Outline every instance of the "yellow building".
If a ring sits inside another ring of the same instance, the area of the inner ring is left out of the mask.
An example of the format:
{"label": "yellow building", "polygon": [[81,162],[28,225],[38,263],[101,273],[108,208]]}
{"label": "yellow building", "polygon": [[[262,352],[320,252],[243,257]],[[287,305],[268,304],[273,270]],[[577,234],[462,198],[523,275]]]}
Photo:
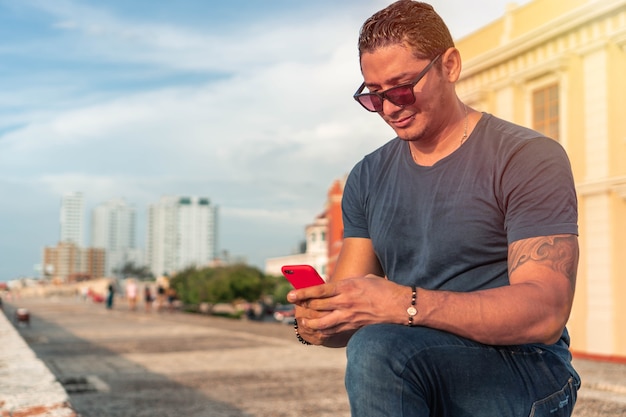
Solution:
{"label": "yellow building", "polygon": [[575,303],[568,327],[572,338],[572,350],[578,354],[626,360],[626,0],[535,0],[523,6],[510,6],[503,17],[458,41],[457,46],[463,58],[464,66],[458,89],[460,97],[475,108],[540,131],[560,142],[569,154],[574,172],[579,201],[579,224],[581,252]]}

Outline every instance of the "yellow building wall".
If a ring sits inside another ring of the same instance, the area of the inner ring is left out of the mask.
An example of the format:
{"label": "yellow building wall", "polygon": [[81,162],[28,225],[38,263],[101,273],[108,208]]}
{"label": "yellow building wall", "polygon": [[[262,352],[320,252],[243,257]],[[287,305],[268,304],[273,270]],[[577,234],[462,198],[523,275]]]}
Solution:
{"label": "yellow building wall", "polygon": [[619,356],[626,356],[626,266],[626,244],[625,240],[626,230],[626,189],[623,189],[620,194],[616,195],[613,200],[615,206],[613,212],[615,213],[614,220],[615,226],[613,230],[615,243],[613,255],[616,260],[614,274],[614,292],[616,301],[615,308],[615,320],[612,332],[616,334],[615,347],[616,349],[615,354]]}
{"label": "yellow building wall", "polygon": [[[615,336],[615,354],[619,356],[626,356],[626,40],[621,37],[621,45],[614,42],[609,44],[608,49],[609,60],[610,64],[608,68],[610,84],[609,93],[609,136],[613,139],[610,150],[610,171],[613,178],[622,178],[621,184],[614,186],[612,190],[612,239],[615,243],[613,247],[612,256],[615,261],[613,265],[613,283],[615,303],[615,319],[613,329]],[[616,19],[614,23],[624,27],[625,22]]]}
{"label": "yellow building wall", "polygon": [[579,199],[580,261],[575,301],[568,326],[572,339],[571,349],[576,353],[597,356],[626,358],[626,0],[535,0],[523,6],[509,8],[502,18],[456,42],[463,58],[464,68],[457,89],[460,97],[474,108],[532,128],[532,91],[554,83],[559,84],[559,139],[570,157]]}

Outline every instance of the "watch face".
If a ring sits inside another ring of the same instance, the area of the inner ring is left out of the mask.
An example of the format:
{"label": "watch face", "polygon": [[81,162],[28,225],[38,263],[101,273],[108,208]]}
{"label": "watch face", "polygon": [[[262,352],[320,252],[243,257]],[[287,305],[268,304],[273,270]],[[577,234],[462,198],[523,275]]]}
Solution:
{"label": "watch face", "polygon": [[410,306],[407,310],[407,312],[411,317],[416,315],[417,314],[417,310],[414,306]]}

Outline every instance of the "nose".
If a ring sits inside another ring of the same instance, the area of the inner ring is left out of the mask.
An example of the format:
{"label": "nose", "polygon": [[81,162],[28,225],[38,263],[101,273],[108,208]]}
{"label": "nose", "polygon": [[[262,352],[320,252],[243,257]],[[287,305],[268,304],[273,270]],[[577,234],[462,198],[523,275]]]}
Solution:
{"label": "nose", "polygon": [[391,115],[405,108],[405,106],[403,105],[397,105],[393,103],[389,100],[385,98],[382,102],[382,108],[381,113],[385,114],[386,115]]}

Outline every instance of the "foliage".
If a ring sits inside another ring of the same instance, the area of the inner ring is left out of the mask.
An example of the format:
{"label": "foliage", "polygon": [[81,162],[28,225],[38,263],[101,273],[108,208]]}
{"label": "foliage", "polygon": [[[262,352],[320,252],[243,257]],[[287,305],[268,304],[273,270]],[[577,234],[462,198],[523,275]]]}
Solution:
{"label": "foliage", "polygon": [[134,264],[135,263],[131,261],[125,263],[121,268],[117,268],[112,271],[116,274],[121,277],[131,277],[136,278],[140,280],[150,280],[154,278],[153,274],[152,274],[147,266],[138,266]]}
{"label": "foliage", "polygon": [[244,300],[248,302],[255,302],[266,296],[276,297],[278,294],[281,302],[285,297],[288,290],[281,288],[284,284],[284,279],[272,276],[266,276],[259,269],[243,264],[232,265],[210,268],[188,268],[170,279],[170,284],[176,291],[178,297],[185,305],[197,305],[204,302],[212,304],[221,303],[230,303],[240,300]]}
{"label": "foliage", "polygon": [[287,282],[284,278],[280,277],[276,283],[274,287],[273,293],[272,293],[274,301],[278,304],[288,304],[287,297],[288,292],[292,290],[293,288],[290,283]]}

